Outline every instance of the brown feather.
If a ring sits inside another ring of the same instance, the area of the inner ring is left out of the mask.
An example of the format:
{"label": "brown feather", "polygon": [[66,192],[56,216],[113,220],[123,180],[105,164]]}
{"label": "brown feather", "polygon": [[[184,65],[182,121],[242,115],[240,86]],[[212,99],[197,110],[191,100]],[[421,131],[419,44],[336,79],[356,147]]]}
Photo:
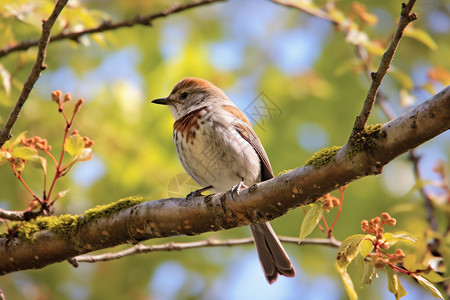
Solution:
{"label": "brown feather", "polygon": [[176,133],[180,133],[183,139],[184,137],[188,143],[192,138],[195,138],[196,130],[199,126],[199,120],[201,116],[202,111],[206,110],[208,108],[205,106],[188,113],[176,121],[175,122],[173,126],[174,131],[174,135]]}

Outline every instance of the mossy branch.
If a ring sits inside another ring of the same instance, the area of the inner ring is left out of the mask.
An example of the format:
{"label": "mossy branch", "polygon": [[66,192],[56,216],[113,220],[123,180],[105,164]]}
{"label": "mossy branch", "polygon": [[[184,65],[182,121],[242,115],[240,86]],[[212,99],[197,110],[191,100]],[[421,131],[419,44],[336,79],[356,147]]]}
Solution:
{"label": "mossy branch", "polygon": [[25,269],[38,268],[96,250],[103,249],[125,243],[136,243],[142,240],[179,235],[195,235],[206,232],[222,230],[272,220],[299,206],[314,202],[321,196],[339,187],[365,176],[379,174],[384,166],[399,155],[429,140],[450,128],[450,85],[431,98],[395,119],[383,125],[370,127],[362,134],[339,149],[326,150],[326,155],[315,155],[321,161],[317,164],[314,158],[308,165],[286,172],[270,180],[259,183],[240,191],[240,202],[233,198],[230,192],[198,197],[187,200],[183,198],[174,198],[143,202],[142,198],[128,198],[112,204],[90,210],[79,216],[42,217],[10,230],[16,233],[0,237],[0,273],[4,274]]}

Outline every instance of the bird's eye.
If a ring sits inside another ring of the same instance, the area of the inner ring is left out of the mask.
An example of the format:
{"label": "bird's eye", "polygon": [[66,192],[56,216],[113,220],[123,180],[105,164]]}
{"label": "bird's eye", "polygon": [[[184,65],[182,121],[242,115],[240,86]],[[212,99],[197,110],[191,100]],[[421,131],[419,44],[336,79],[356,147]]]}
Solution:
{"label": "bird's eye", "polygon": [[189,95],[189,93],[185,92],[184,92],[180,95],[181,99],[186,99]]}

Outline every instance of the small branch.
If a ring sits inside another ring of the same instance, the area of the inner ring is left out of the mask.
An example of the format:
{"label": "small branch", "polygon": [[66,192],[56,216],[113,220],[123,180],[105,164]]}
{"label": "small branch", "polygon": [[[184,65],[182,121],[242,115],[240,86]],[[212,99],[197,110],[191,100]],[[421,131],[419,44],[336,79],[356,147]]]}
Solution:
{"label": "small branch", "polygon": [[[162,251],[178,251],[197,248],[212,247],[221,247],[228,246],[228,247],[241,245],[254,244],[254,239],[251,237],[248,238],[234,239],[225,240],[209,239],[200,241],[181,243],[170,242],[165,244],[145,246],[141,244],[138,244],[128,249],[114,253],[106,253],[98,255],[89,256],[85,255],[72,258],[67,260],[74,266],[78,268],[78,264],[83,262],[88,263],[93,263],[118,259],[127,256],[144,253]],[[327,239],[311,238],[311,239],[303,239],[301,245],[320,245],[338,248],[341,243],[333,239]],[[291,243],[298,245],[300,239],[293,237],[287,237],[279,236],[280,242]]]}
{"label": "small branch", "polygon": [[23,106],[28,98],[31,91],[34,85],[40,76],[41,72],[47,68],[44,62],[46,55],[46,51],[50,36],[51,30],[60,13],[68,1],[69,0],[58,0],[53,11],[47,20],[43,21],[41,37],[38,42],[38,51],[36,59],[29,76],[25,82],[16,104],[11,112],[7,121],[0,132],[0,147],[8,140],[11,138],[11,130],[18,117]]}
{"label": "small branch", "polygon": [[359,132],[364,129],[374,104],[377,93],[383,79],[390,65],[404,31],[408,24],[417,19],[417,15],[414,13],[410,13],[414,4],[415,4],[416,0],[410,0],[406,5],[402,3],[402,10],[397,29],[391,42],[387,50],[383,55],[377,72],[371,73],[372,82],[360,113],[357,117],[350,137],[352,137]]}
{"label": "small branch", "polygon": [[[50,38],[50,42],[59,41],[69,39],[78,42],[81,36],[89,34],[99,33],[125,27],[131,27],[138,24],[146,26],[151,26],[151,22],[156,19],[196,7],[218,2],[228,1],[226,0],[203,0],[181,5],[175,5],[163,11],[145,16],[137,16],[131,19],[125,20],[118,22],[112,22],[108,20],[103,21],[99,26],[92,28],[74,32],[63,32],[53,36]],[[38,40],[29,40],[13,46],[7,46],[0,50],[0,58],[13,52],[26,50],[30,48],[38,45]]]}
{"label": "small branch", "polygon": [[28,221],[35,218],[39,216],[47,215],[47,212],[43,210],[35,211],[31,211],[27,210],[23,211],[11,211],[5,210],[0,208],[0,218],[5,219],[12,221]]}

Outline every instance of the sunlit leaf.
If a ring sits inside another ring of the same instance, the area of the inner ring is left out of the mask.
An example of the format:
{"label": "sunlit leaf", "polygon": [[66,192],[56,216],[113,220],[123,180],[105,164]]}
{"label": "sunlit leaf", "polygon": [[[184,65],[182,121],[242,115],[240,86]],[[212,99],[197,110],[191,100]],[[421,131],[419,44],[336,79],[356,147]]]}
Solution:
{"label": "sunlit leaf", "polygon": [[312,232],[319,222],[323,214],[322,206],[321,202],[317,201],[311,205],[311,207],[306,214],[302,222],[299,239],[299,243]]}
{"label": "sunlit leaf", "polygon": [[45,175],[47,172],[47,161],[44,157],[37,155],[33,155],[29,160],[35,167],[42,168]]}
{"label": "sunlit leaf", "polygon": [[372,262],[364,261],[364,267],[361,286],[362,287],[365,285],[371,285],[372,282],[376,274],[375,269],[375,268]]}
{"label": "sunlit leaf", "polygon": [[74,135],[72,135],[67,138],[65,144],[65,151],[71,155],[73,157],[79,156],[81,153],[84,147],[84,141],[82,137],[78,134]]}
{"label": "sunlit leaf", "polygon": [[12,152],[12,155],[13,157],[22,159],[27,160],[31,158],[36,155],[36,154],[35,150],[31,149],[30,147],[20,146],[19,147],[15,147]]}
{"label": "sunlit leaf", "polygon": [[344,285],[345,289],[349,299],[352,300],[357,300],[358,298],[358,296],[354,288],[353,282],[352,281],[349,275],[346,271],[339,267],[337,263],[335,265],[337,270],[341,276],[342,281]]}
{"label": "sunlit leaf", "polygon": [[400,232],[392,233],[388,232],[383,235],[383,239],[384,241],[387,246],[391,246],[397,243],[398,242],[404,242],[411,245],[415,245],[417,240],[415,236],[409,233],[402,231]]}
{"label": "sunlit leaf", "polygon": [[407,293],[401,284],[400,279],[397,273],[392,268],[387,265],[385,267],[388,283],[388,290],[395,295],[396,300],[400,299],[401,298],[406,295],[407,295]]}
{"label": "sunlit leaf", "polygon": [[407,26],[404,32],[404,36],[416,39],[425,45],[432,50],[434,50],[438,47],[436,43],[430,35],[425,31],[421,29],[416,28],[412,26]]}
{"label": "sunlit leaf", "polygon": [[361,245],[364,239],[371,236],[361,234],[357,234],[346,238],[342,243],[338,250],[337,257],[337,266],[345,270],[351,262],[361,251]]}
{"label": "sunlit leaf", "polygon": [[9,147],[5,149],[9,150],[13,149],[15,147],[20,144],[23,138],[25,138],[27,131],[23,131],[15,137],[14,137],[13,141],[9,143]]}
{"label": "sunlit leaf", "polygon": [[439,298],[444,300],[444,298],[438,289],[429,281],[423,277],[422,276],[414,275],[413,275],[416,280],[431,293],[434,297]]}
{"label": "sunlit leaf", "polygon": [[427,273],[422,273],[421,276],[428,280],[432,282],[439,283],[437,282],[442,282],[449,279],[450,278],[445,278],[436,272],[434,271],[430,271]]}

